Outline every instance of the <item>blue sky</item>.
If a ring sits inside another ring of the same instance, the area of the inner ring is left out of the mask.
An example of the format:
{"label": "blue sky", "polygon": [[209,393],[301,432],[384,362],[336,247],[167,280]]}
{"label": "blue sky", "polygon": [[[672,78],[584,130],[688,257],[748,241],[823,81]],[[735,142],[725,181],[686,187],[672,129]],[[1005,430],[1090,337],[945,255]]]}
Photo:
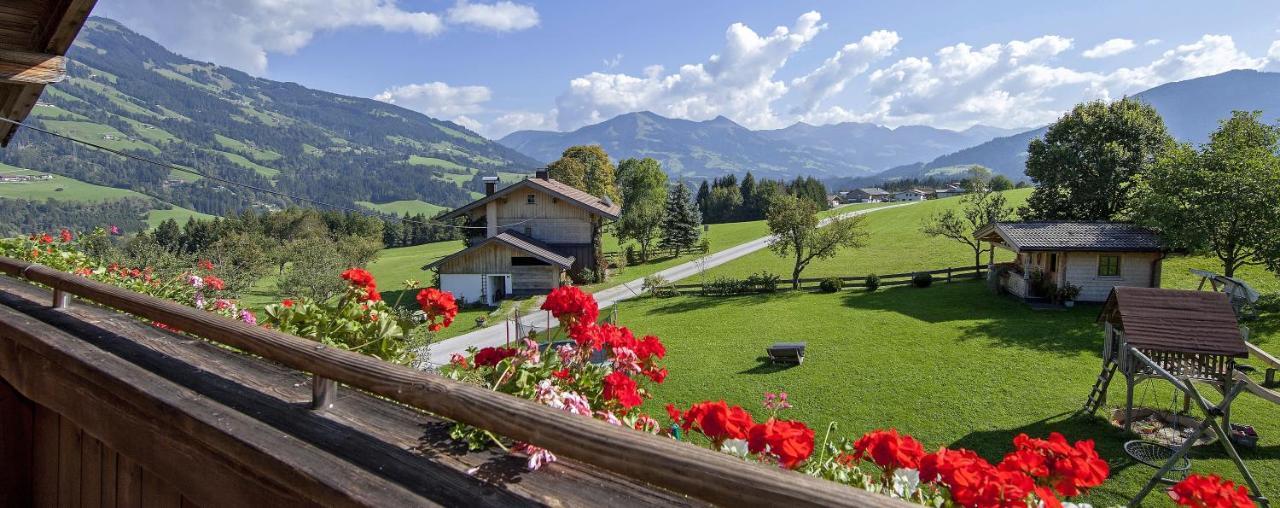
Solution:
{"label": "blue sky", "polygon": [[492,138],[523,128],[570,130],[629,111],[650,110],[668,116],[702,121],[722,114],[751,128],[780,128],[800,120],[816,124],[858,120],[888,125],[921,124],[960,129],[979,123],[1004,127],[1023,127],[1047,123],[1079,100],[1120,97],[1163,83],[1241,68],[1280,70],[1280,5],[1272,1],[1204,2],[1182,1],[1041,2],[1011,1],[828,2],[702,1],[588,2],[371,0],[100,0],[95,13],[120,20],[180,53],[270,78],[350,95],[373,97],[464,124]]}

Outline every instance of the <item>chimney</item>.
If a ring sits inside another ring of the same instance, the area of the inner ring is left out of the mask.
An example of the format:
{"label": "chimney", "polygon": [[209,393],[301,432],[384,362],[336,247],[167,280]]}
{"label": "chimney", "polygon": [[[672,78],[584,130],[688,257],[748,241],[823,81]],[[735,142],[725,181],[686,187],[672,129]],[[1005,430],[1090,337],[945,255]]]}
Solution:
{"label": "chimney", "polygon": [[549,180],[549,175],[546,169],[536,170],[535,175],[535,179]]}
{"label": "chimney", "polygon": [[485,193],[486,196],[495,194],[496,183],[498,182],[498,177],[494,176],[487,176],[482,178],[483,183],[484,181]]}

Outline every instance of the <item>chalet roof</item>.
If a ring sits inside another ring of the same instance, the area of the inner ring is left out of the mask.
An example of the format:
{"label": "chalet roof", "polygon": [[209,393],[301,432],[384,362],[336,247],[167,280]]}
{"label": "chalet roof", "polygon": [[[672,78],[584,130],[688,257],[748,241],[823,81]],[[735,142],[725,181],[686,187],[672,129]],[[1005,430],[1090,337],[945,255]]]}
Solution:
{"label": "chalet roof", "polygon": [[985,240],[999,240],[1017,251],[1103,251],[1126,252],[1158,252],[1162,250],[1158,235],[1152,230],[1133,224],[1113,222],[1071,221],[1025,221],[1021,222],[999,222],[983,227],[975,233],[978,237]]}
{"label": "chalet roof", "polygon": [[[0,116],[20,123],[28,116],[47,84],[55,83],[65,78],[66,70],[65,55],[94,5],[96,0],[65,0],[61,1],[32,1],[6,2],[0,8],[0,60]],[[0,127],[0,145],[7,145],[18,128],[14,124],[2,123]]]}
{"label": "chalet roof", "polygon": [[1107,322],[1123,331],[1127,343],[1139,349],[1223,355],[1237,357],[1247,357],[1247,348],[1232,307],[1226,294],[1219,292],[1130,287],[1114,287],[1097,321]]}
{"label": "chalet roof", "polygon": [[861,188],[856,190],[864,193],[868,195],[886,195],[890,193],[880,188],[871,187],[873,188]]}
{"label": "chalet roof", "polygon": [[533,188],[550,194],[588,211],[615,220],[619,218],[621,210],[621,206],[605,198],[601,198],[553,179],[535,178],[527,178],[456,209],[440,218],[446,220],[456,218],[469,211],[484,204],[522,189]]}
{"label": "chalet roof", "polygon": [[424,270],[438,266],[448,261],[468,254],[493,242],[498,242],[518,250],[525,252],[538,259],[567,269],[571,267],[576,258],[558,253],[550,246],[530,237],[511,231],[505,231],[495,236],[487,238],[466,249],[444,257],[423,266]]}

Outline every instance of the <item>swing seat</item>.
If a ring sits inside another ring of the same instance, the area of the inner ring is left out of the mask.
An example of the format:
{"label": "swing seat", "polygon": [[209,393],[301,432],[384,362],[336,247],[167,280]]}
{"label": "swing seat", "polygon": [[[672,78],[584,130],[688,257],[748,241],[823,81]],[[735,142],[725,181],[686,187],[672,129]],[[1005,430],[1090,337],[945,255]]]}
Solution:
{"label": "swing seat", "polygon": [[[1158,470],[1174,455],[1175,450],[1166,446],[1144,440],[1133,440],[1125,443],[1123,447],[1126,453],[1136,461]],[[1178,480],[1163,478],[1161,480],[1168,483],[1175,483],[1186,477],[1191,467],[1191,460],[1184,456],[1171,468],[1170,473],[1177,476]]]}

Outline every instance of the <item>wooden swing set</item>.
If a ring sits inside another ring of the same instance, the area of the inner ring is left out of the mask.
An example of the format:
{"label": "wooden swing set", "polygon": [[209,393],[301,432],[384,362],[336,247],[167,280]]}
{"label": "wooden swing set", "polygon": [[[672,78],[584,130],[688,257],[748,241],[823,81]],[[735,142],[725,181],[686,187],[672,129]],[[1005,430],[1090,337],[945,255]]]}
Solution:
{"label": "wooden swing set", "polygon": [[[1126,451],[1147,465],[1161,464],[1154,476],[1128,504],[1136,507],[1158,484],[1177,482],[1166,477],[1172,471],[1186,471],[1190,466],[1188,451],[1207,430],[1211,430],[1242,474],[1253,498],[1263,507],[1271,506],[1230,440],[1230,405],[1244,390],[1280,405],[1280,393],[1264,388],[1236,369],[1236,359],[1248,357],[1249,350],[1229,299],[1225,293],[1147,288],[1115,287],[1110,295],[1098,319],[1105,327],[1102,370],[1081,412],[1092,415],[1105,404],[1109,383],[1117,371],[1126,379],[1125,430],[1131,430],[1134,411],[1134,387],[1145,379],[1164,379],[1184,395],[1184,414],[1193,402],[1204,416],[1191,435],[1173,450],[1157,446],[1128,446],[1143,444],[1139,440],[1126,444]],[[1217,405],[1203,397],[1194,385],[1198,382],[1210,385],[1224,395]]]}

